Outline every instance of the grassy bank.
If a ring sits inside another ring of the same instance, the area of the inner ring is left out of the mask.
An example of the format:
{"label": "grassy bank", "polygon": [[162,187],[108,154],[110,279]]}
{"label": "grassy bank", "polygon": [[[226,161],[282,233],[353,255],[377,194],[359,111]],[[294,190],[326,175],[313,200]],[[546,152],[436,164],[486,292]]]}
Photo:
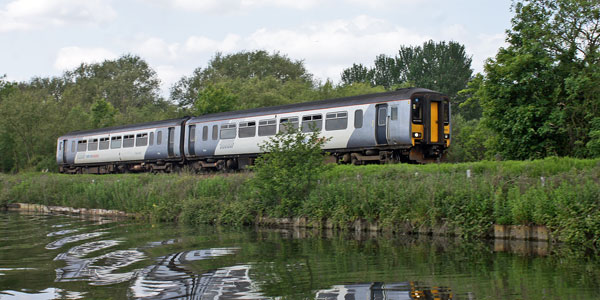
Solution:
{"label": "grassy bank", "polygon": [[257,216],[282,217],[305,217],[313,221],[329,219],[340,225],[359,219],[373,220],[390,229],[408,223],[414,226],[444,226],[458,229],[464,237],[486,236],[492,224],[531,225],[544,225],[549,227],[557,237],[569,242],[600,248],[600,160],[581,160],[566,158],[549,158],[543,160],[519,162],[484,162],[456,164],[362,166],[333,166],[325,171],[312,188],[298,192],[303,194],[300,201],[265,202],[251,173],[227,175],[201,176],[187,174],[167,175],[133,174],[96,176],[90,175],[69,175],[36,173],[13,175],[0,175],[0,203],[22,202],[77,207],[114,209],[137,213],[156,220],[176,220],[192,223],[207,223],[248,224],[254,222]]}

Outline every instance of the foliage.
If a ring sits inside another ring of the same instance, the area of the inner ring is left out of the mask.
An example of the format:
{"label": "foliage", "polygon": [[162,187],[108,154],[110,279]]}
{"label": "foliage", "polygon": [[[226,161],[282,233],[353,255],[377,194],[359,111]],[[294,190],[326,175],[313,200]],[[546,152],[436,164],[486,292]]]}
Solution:
{"label": "foliage", "polygon": [[232,94],[224,85],[217,86],[210,84],[206,88],[199,92],[198,97],[195,101],[193,105],[193,111],[194,115],[201,115],[213,113],[229,111],[233,110],[236,99],[237,101],[237,96]]}
{"label": "foliage", "polygon": [[266,152],[257,159],[253,168],[255,175],[252,181],[252,188],[261,208],[270,215],[283,216],[296,215],[302,202],[317,184],[321,173],[325,170],[324,157],[321,148],[327,139],[320,137],[318,130],[310,133],[305,133],[297,129],[288,128],[285,133],[280,132],[261,145],[261,150]]}
{"label": "foliage", "polygon": [[452,118],[451,124],[452,128],[452,144],[447,153],[447,162],[470,162],[488,159],[493,159],[494,154],[493,151],[495,139],[494,140],[495,134],[478,119],[466,120],[461,113]]}

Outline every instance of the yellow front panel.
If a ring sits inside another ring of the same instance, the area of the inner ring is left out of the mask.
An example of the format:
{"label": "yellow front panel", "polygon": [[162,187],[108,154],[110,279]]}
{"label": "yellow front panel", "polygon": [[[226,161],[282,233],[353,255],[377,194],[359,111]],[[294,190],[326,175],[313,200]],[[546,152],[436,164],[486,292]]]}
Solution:
{"label": "yellow front panel", "polygon": [[438,113],[438,107],[439,103],[437,102],[432,101],[431,104],[430,125],[430,142],[431,142],[435,143],[439,141],[438,132],[439,134]]}

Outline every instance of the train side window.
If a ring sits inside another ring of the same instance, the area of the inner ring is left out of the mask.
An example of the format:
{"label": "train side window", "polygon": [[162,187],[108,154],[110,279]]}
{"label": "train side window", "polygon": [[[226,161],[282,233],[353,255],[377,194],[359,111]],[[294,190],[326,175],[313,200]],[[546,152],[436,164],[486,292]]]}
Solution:
{"label": "train side window", "polygon": [[109,138],[107,137],[103,138],[100,138],[99,146],[99,150],[105,150],[109,148]]}
{"label": "train side window", "polygon": [[157,133],[157,145],[161,145],[162,141],[162,132],[160,129]]}
{"label": "train side window", "polygon": [[154,142],[154,132],[150,132],[149,141],[149,145],[152,146],[153,146]]}
{"label": "train side window", "polygon": [[212,140],[217,140],[218,138],[218,125],[213,125],[212,130]]}
{"label": "train side window", "polygon": [[450,115],[450,111],[449,102],[448,100],[444,100],[443,105],[444,115],[443,117],[444,125],[448,125],[449,123]]}
{"label": "train side window", "polygon": [[396,105],[392,106],[391,107],[391,120],[397,120],[398,118],[398,106]]}
{"label": "train side window", "polygon": [[72,141],[71,146],[71,152],[74,153],[76,148],[75,145],[75,141]]}
{"label": "train side window", "polygon": [[419,98],[414,98],[412,102],[412,122],[415,123],[422,123],[422,110],[421,99]]}
{"label": "train side window", "polygon": [[188,143],[191,144],[195,143],[196,139],[196,125],[190,125],[189,128]]}
{"label": "train side window", "polygon": [[355,111],[354,118],[354,127],[357,128],[362,128],[363,124],[363,113],[362,109],[359,109]]}
{"label": "train side window", "polygon": [[113,136],[115,137],[111,137],[111,149],[116,149],[121,148],[122,137],[120,136]]}
{"label": "train side window", "polygon": [[220,138],[221,139],[234,139],[236,136],[236,124],[234,123],[232,124],[225,124],[221,125]]}
{"label": "train side window", "polygon": [[256,122],[252,121],[248,122],[240,122],[239,125],[239,137],[241,138],[254,137],[256,134]]}
{"label": "train side window", "polygon": [[260,136],[271,136],[276,134],[276,119],[273,119],[269,120],[261,120],[259,121],[258,134]]}
{"label": "train side window", "polygon": [[322,115],[318,114],[319,115],[313,115],[303,116],[302,121],[302,131],[304,132],[321,131],[322,127]]}
{"label": "train side window", "polygon": [[326,115],[325,128],[327,131],[338,130],[342,130],[347,128],[348,119],[348,115],[347,112],[334,112],[332,113],[327,113]]}
{"label": "train side window", "polygon": [[148,142],[148,134],[146,133],[141,133],[136,135],[136,147],[143,146],[147,146]]}
{"label": "train side window", "polygon": [[208,140],[208,126],[203,126],[202,136],[202,140],[204,141]]}
{"label": "train side window", "polygon": [[85,152],[87,147],[87,140],[81,140],[77,142],[77,152]]}
{"label": "train side window", "polygon": [[127,148],[135,146],[134,145],[134,135],[125,135],[123,138],[123,148]]}
{"label": "train side window", "polygon": [[280,121],[279,131],[283,133],[284,133],[288,132],[288,128],[292,130],[297,130],[299,127],[299,118],[297,117],[288,117],[286,118],[281,118]]}
{"label": "train side window", "polygon": [[98,139],[91,139],[88,143],[88,151],[94,151],[98,150]]}

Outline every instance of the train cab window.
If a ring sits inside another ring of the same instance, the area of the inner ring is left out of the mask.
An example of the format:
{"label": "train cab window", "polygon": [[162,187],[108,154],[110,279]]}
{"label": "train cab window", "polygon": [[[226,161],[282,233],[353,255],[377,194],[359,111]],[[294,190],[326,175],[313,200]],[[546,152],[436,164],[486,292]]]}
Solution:
{"label": "train cab window", "polygon": [[327,131],[338,130],[342,130],[347,128],[348,116],[347,112],[334,112],[332,113],[327,113],[326,116],[325,124],[325,128]]}
{"label": "train cab window", "polygon": [[398,119],[398,106],[396,105],[392,106],[391,107],[391,116],[390,118],[393,122],[394,121]]}
{"label": "train cab window", "polygon": [[361,109],[359,109],[355,111],[354,118],[354,127],[357,128],[362,128],[363,124],[363,110]]}
{"label": "train cab window", "polygon": [[109,138],[107,137],[103,138],[100,138],[99,146],[99,150],[105,150],[109,148]]}
{"label": "train cab window", "polygon": [[127,148],[135,146],[134,145],[134,135],[126,135],[124,136],[123,137],[123,148]]}
{"label": "train cab window", "polygon": [[205,141],[209,140],[208,139],[208,126],[203,126],[202,136],[202,140]]}
{"label": "train cab window", "polygon": [[318,114],[319,115],[313,115],[303,116],[302,121],[302,131],[304,132],[321,131],[322,127],[322,115]]}
{"label": "train cab window", "polygon": [[88,143],[88,151],[94,151],[98,150],[98,139],[90,139]]}
{"label": "train cab window", "polygon": [[160,129],[157,133],[157,145],[161,145],[162,141],[162,132]]}
{"label": "train cab window", "polygon": [[111,138],[111,149],[116,149],[121,148],[122,137],[120,136],[114,136],[112,137]]}
{"label": "train cab window", "polygon": [[212,140],[217,140],[218,138],[218,125],[213,125],[212,130]]}
{"label": "train cab window", "polygon": [[221,124],[220,139],[234,139],[236,136],[236,124],[223,124],[222,126]]}
{"label": "train cab window", "polygon": [[87,140],[81,140],[77,142],[77,152],[85,152],[87,147]]}
{"label": "train cab window", "polygon": [[415,123],[422,123],[423,118],[422,115],[422,103],[421,105],[422,100],[420,98],[416,98],[412,100],[412,108],[411,106],[412,114],[412,122]]}
{"label": "train cab window", "polygon": [[250,122],[240,122],[239,125],[239,137],[241,138],[254,137],[256,134],[256,122],[252,121]]}
{"label": "train cab window", "polygon": [[259,121],[258,134],[260,136],[271,136],[276,134],[276,119],[273,119],[269,120],[261,120]]}
{"label": "train cab window", "polygon": [[75,145],[75,141],[72,141],[71,146],[71,152],[74,153],[76,148]]}
{"label": "train cab window", "polygon": [[299,121],[298,117],[288,117],[286,118],[281,118],[280,121],[279,131],[283,133],[284,133],[288,132],[288,128],[292,130],[297,130],[299,127]]}
{"label": "train cab window", "polygon": [[146,133],[141,133],[136,135],[136,147],[143,146],[147,146],[148,142],[148,134]]}
{"label": "train cab window", "polygon": [[149,146],[153,146],[154,142],[154,132],[150,132],[149,141]]}
{"label": "train cab window", "polygon": [[191,144],[195,143],[196,139],[196,125],[190,125],[189,128],[188,143]]}
{"label": "train cab window", "polygon": [[448,100],[444,100],[443,103],[443,109],[444,113],[443,117],[444,125],[448,125],[449,123],[450,115],[450,111],[449,102]]}

